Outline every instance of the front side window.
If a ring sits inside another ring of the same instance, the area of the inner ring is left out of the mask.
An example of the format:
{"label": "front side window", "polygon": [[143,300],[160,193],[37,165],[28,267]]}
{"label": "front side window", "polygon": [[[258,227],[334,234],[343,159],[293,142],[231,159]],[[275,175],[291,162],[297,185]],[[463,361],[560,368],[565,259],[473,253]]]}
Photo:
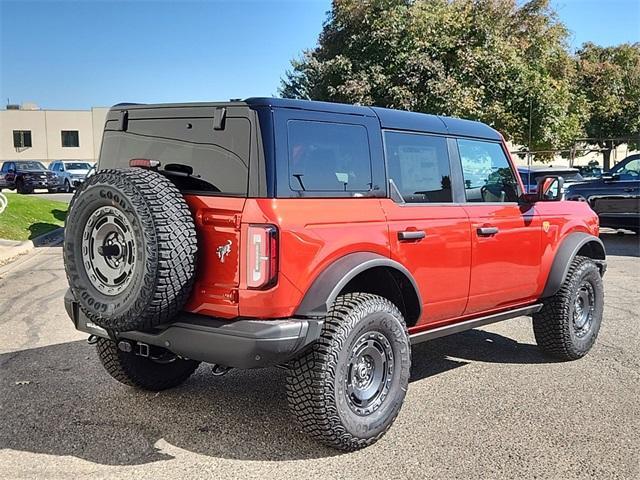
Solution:
{"label": "front side window", "polygon": [[289,186],[294,191],[355,192],[364,192],[372,189],[372,176],[368,136],[365,126],[357,125],[298,120],[290,120],[287,127],[288,133]]}
{"label": "front side window", "polygon": [[387,131],[384,135],[386,156],[389,178],[393,181],[406,203],[429,203],[452,202],[452,193],[450,175],[450,168],[446,138],[419,134],[413,134]]}
{"label": "front side window", "polygon": [[13,133],[14,148],[21,148],[32,147],[32,138],[30,130],[14,130]]}
{"label": "front side window", "polygon": [[467,202],[517,202],[519,197],[518,184],[513,170],[500,144],[491,142],[475,140],[457,139],[462,166],[466,198]]}
{"label": "front side window", "polygon": [[62,147],[79,147],[79,132],[74,130],[75,131],[67,131],[63,130],[61,133],[61,139]]}

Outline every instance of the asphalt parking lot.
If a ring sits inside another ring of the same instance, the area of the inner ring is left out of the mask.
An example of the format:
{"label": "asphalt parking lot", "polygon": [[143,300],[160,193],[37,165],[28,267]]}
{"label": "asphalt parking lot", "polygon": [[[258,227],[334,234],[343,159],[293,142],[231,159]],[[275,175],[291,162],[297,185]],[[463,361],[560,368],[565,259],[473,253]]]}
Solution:
{"label": "asphalt parking lot", "polygon": [[214,377],[204,364],[184,386],[158,394],[135,391],[116,383],[103,371],[85,337],[75,331],[63,310],[62,298],[66,285],[59,247],[40,248],[0,270],[0,478],[203,478],[456,478],[639,478],[640,474],[640,298],[640,245],[636,235],[602,234],[609,256],[609,269],[605,278],[606,300],[605,317],[597,344],[589,356],[579,361],[558,364],[541,355],[535,345],[529,319],[520,318],[419,345],[414,349],[412,380],[402,413],[389,433],[375,446],[347,455],[317,445],[302,435],[287,414],[282,370],[233,371],[223,377]]}
{"label": "asphalt parking lot", "polygon": [[49,193],[45,190],[36,190],[32,195],[36,196],[39,198],[44,198],[50,200],[60,201],[62,202],[69,203],[74,193]]}

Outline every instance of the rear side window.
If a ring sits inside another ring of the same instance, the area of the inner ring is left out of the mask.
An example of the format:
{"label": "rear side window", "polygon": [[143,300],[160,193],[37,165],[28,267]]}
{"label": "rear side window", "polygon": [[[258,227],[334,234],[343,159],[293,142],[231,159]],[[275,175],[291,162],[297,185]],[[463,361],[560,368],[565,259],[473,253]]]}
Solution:
{"label": "rear side window", "polygon": [[458,139],[457,142],[462,165],[466,198],[467,202],[516,202],[519,196],[518,185],[514,172],[500,144],[491,142],[475,140]]}
{"label": "rear side window", "polygon": [[289,183],[290,188],[295,191],[340,192],[360,192],[372,190],[372,173],[368,138],[366,127],[358,125],[300,120],[290,120],[287,124],[288,139]]}
{"label": "rear side window", "polygon": [[385,132],[384,136],[385,144],[385,152],[389,177],[393,181],[400,192],[405,202],[410,203],[452,202],[452,195],[450,175],[450,168],[446,138],[419,134],[412,134],[396,132]]}
{"label": "rear side window", "polygon": [[224,130],[213,130],[211,118],[165,118],[163,119],[137,119],[129,120],[126,132],[105,130],[99,168],[128,168],[130,159],[143,159],[156,160],[160,162],[159,170],[172,180],[181,191],[238,196],[246,196],[248,188],[251,125],[247,118],[226,118]]}

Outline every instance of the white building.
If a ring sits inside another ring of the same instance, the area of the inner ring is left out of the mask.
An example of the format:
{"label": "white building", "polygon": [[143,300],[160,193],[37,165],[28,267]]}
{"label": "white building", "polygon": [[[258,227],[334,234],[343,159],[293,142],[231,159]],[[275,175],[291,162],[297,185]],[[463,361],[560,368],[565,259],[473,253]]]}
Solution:
{"label": "white building", "polygon": [[108,108],[93,108],[89,110],[40,110],[36,105],[24,104],[20,106],[8,106],[6,110],[0,110],[0,162],[8,160],[38,160],[46,164],[55,160],[82,160],[94,162],[98,158],[101,145],[103,129]]}

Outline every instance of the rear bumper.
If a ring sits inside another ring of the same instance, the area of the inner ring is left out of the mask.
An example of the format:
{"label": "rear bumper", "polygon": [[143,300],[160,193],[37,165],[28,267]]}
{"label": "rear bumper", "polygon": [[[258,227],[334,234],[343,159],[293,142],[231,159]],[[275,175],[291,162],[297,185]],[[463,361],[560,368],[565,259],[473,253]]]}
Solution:
{"label": "rear bumper", "polygon": [[[265,367],[282,364],[294,357],[305,349],[320,336],[323,320],[296,318],[269,320],[245,320],[227,321],[215,318],[186,313],[182,313],[170,324],[160,326],[150,331],[113,332],[117,339],[124,339],[165,348],[181,357],[238,368],[250,368]],[[65,307],[77,330],[109,339],[108,332],[96,325],[86,317],[69,291],[65,296]]]}

